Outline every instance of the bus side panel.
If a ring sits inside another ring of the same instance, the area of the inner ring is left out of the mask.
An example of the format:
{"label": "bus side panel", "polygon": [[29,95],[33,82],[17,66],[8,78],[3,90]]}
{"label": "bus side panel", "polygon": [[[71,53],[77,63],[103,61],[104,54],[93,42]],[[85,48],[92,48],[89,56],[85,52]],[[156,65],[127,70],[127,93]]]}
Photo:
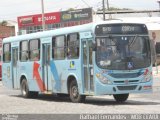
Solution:
{"label": "bus side panel", "polygon": [[[82,93],[82,88],[81,90],[82,85],[81,70],[81,65],[79,59],[73,59],[75,60],[71,59],[73,60],[59,60],[51,61],[51,64],[55,64],[55,67],[57,68],[54,68],[54,65],[51,65],[51,70],[52,74],[51,77],[54,82],[53,83],[53,92],[60,93],[68,93],[67,84],[67,80],[69,76],[74,76],[77,82],[79,87],[80,93]],[[56,75],[56,70],[58,75]]]}
{"label": "bus side panel", "polygon": [[[31,91],[39,91],[39,88],[37,83],[36,78],[34,75],[34,70],[33,72],[34,66],[34,62],[20,62],[19,65],[19,74],[20,76],[19,77],[20,79],[23,74],[25,76],[28,83],[29,89]],[[36,63],[38,63],[37,61]]]}
{"label": "bus side panel", "polygon": [[12,76],[11,66],[11,62],[9,63],[3,63],[2,66],[2,80],[4,85],[8,88],[13,89],[13,85]]}
{"label": "bus side panel", "polygon": [[[49,65],[48,68],[48,81],[44,82],[46,87],[47,87],[48,92],[49,91],[52,91],[53,93],[53,83],[54,85],[53,76],[51,71],[51,67]],[[43,81],[44,81],[44,80],[43,79]],[[48,85],[47,86],[47,84],[48,84]]]}
{"label": "bus side panel", "polygon": [[38,91],[42,92],[45,91],[45,88],[43,80],[41,73],[42,69],[42,65],[41,64],[40,65],[41,61],[34,61],[30,63],[30,68],[29,68],[31,72],[29,74],[29,80],[30,90],[33,91]]}
{"label": "bus side panel", "polygon": [[51,76],[50,76],[52,83],[53,92],[56,93],[62,93],[60,92],[65,91],[67,90],[62,90],[63,87],[62,86],[63,82],[62,84],[62,75],[65,70],[65,68],[63,60],[56,60],[58,61],[54,60],[51,60],[50,63]]}

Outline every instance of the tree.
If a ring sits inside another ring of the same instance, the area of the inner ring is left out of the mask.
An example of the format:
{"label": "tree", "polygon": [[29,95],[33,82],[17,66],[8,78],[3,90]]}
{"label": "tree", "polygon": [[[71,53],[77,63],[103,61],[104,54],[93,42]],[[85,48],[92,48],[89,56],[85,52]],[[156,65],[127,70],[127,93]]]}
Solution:
{"label": "tree", "polygon": [[[109,11],[113,11],[124,10],[131,10],[133,9],[125,8],[119,8],[113,7],[109,7]],[[98,11],[102,11],[102,8],[99,8]],[[106,9],[105,7],[105,11],[108,11],[107,7]]]}
{"label": "tree", "polygon": [[0,25],[5,26],[9,23],[8,22],[4,20],[1,22],[0,21]]}
{"label": "tree", "polygon": [[76,10],[74,8],[70,8],[66,11],[71,11]]}

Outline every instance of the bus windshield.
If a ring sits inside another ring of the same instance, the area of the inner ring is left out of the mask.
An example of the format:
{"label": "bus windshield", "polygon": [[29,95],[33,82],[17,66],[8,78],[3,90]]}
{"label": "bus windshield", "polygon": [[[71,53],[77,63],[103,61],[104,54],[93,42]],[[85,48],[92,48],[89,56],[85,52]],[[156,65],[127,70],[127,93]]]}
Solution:
{"label": "bus windshield", "polygon": [[149,38],[148,36],[136,35],[112,35],[114,36],[102,37],[96,37],[96,44],[97,48],[96,55],[96,59],[97,65],[101,68],[113,70],[124,70],[144,68],[150,66],[151,62],[151,57],[150,59],[151,52],[150,54]]}

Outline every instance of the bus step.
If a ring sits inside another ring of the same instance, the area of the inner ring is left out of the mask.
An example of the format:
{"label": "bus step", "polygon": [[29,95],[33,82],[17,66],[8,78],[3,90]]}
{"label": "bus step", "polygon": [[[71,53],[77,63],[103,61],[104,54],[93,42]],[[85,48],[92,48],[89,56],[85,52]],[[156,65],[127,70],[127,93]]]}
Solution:
{"label": "bus step", "polygon": [[45,91],[43,92],[42,93],[42,94],[46,94],[50,95],[54,93],[51,91]]}
{"label": "bus step", "polygon": [[84,95],[94,95],[94,92],[84,92]]}

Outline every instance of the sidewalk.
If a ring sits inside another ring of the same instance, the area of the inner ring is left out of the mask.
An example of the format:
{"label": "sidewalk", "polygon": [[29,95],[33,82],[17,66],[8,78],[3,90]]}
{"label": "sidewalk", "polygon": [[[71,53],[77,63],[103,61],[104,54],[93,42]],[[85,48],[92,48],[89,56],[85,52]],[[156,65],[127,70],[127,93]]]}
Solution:
{"label": "sidewalk", "polygon": [[2,86],[2,81],[0,81],[0,86]]}
{"label": "sidewalk", "polygon": [[160,88],[160,66],[157,66],[157,68],[155,67],[152,68],[153,78],[153,86],[158,87]]}

